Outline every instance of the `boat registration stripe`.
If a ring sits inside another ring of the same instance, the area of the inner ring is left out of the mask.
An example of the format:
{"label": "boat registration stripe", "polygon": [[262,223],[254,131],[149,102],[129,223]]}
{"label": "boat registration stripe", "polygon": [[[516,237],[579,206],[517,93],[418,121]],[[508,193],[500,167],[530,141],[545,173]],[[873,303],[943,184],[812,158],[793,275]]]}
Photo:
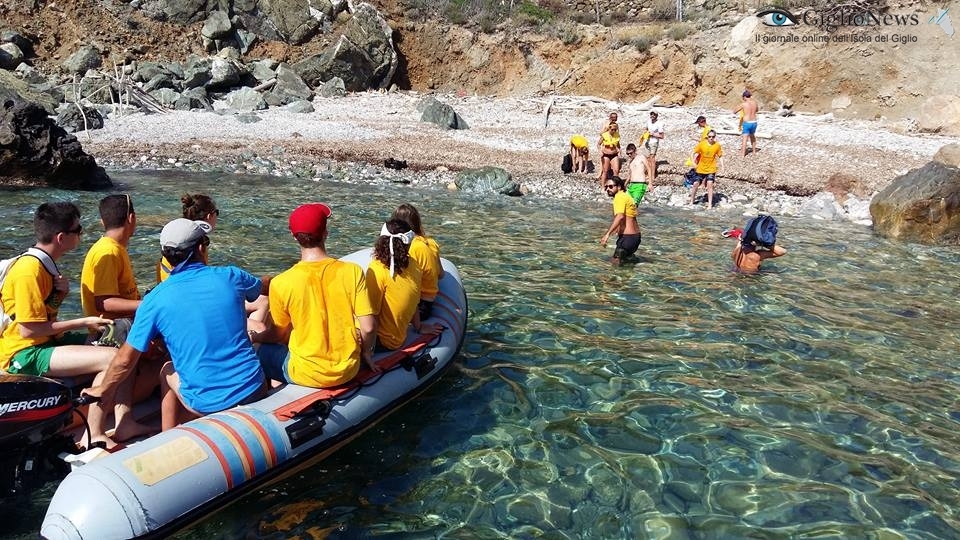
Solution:
{"label": "boat registration stripe", "polygon": [[242,444],[246,455],[250,458],[252,476],[255,476],[264,472],[276,464],[275,456],[271,456],[270,448],[261,433],[256,430],[250,422],[226,410],[209,419],[223,425],[224,429],[231,429]]}
{"label": "boat registration stripe", "polygon": [[256,472],[256,467],[252,453],[250,448],[242,435],[231,426],[219,418],[209,416],[200,419],[200,423],[209,423],[223,434],[237,452],[244,477],[244,481],[253,477]]}
{"label": "boat registration stripe", "polygon": [[218,446],[211,439],[198,429],[181,425],[175,428],[190,433],[203,441],[218,460],[224,473],[225,480],[228,489],[233,488],[234,484],[230,466],[225,456]]}
{"label": "boat registration stripe", "polygon": [[244,423],[256,438],[267,459],[267,467],[271,468],[275,466],[279,463],[275,442],[270,437],[259,420],[244,412],[236,411],[230,411],[225,414],[235,418]]}
{"label": "boat registration stripe", "polygon": [[434,304],[434,308],[438,308],[444,310],[450,315],[450,320],[443,316],[431,314],[431,318],[435,316],[447,323],[456,334],[462,334],[461,324],[455,313],[450,308],[443,304]]}

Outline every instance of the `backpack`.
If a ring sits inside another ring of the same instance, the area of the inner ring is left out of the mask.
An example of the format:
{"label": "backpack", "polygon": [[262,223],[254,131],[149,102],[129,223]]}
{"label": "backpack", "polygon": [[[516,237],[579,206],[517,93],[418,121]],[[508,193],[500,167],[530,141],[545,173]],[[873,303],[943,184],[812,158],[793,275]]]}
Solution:
{"label": "backpack", "polygon": [[743,233],[741,237],[741,243],[746,244],[752,244],[770,249],[775,245],[778,231],[778,227],[777,223],[773,217],[768,215],[760,215],[749,220],[743,228]]}
{"label": "backpack", "polygon": [[[39,259],[46,271],[56,278],[60,273],[56,264],[45,251],[32,247],[22,254],[12,258],[0,261],[0,291],[10,270],[19,259],[24,256],[32,256]],[[4,311],[0,316],[0,332],[4,331],[9,325],[13,321],[13,317],[9,315]]]}
{"label": "backpack", "polygon": [[572,158],[569,154],[564,155],[561,167],[561,171],[565,174],[569,174],[573,172],[573,162]]}

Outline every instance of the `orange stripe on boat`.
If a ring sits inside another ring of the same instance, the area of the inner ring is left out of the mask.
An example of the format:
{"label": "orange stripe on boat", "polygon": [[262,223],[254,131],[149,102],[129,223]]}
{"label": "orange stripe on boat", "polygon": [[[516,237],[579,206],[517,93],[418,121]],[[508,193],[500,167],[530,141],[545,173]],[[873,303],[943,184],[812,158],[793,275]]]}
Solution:
{"label": "orange stripe on boat", "polygon": [[190,427],[182,426],[178,426],[174,429],[182,430],[192,434],[204,442],[215,456],[219,462],[223,470],[227,485],[227,488],[230,489],[234,486],[231,469],[225,456],[213,441],[207,436],[198,430]]}
{"label": "orange stripe on boat", "polygon": [[235,429],[222,421],[215,418],[207,417],[199,419],[200,422],[210,424],[217,428],[231,443],[237,451],[244,471],[245,480],[253,478],[255,469],[253,455],[243,438]]}
{"label": "orange stripe on boat", "polygon": [[261,447],[268,459],[268,466],[272,468],[278,463],[278,459],[275,447],[272,441],[262,425],[249,415],[238,411],[229,411],[224,413],[243,422],[251,431],[256,437],[260,443]]}

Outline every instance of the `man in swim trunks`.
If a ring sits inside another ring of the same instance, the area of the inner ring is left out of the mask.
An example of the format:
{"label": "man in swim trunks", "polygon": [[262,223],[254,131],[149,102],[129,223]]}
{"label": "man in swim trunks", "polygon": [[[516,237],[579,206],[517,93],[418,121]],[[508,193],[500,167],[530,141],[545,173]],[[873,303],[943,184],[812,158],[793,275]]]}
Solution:
{"label": "man in swim trunks", "polygon": [[571,137],[569,151],[573,167],[572,171],[579,173],[587,173],[587,163],[589,160],[589,141],[582,135],[578,134]]}
{"label": "man in swim trunks", "polygon": [[633,200],[626,192],[624,180],[617,176],[604,181],[604,188],[608,196],[613,197],[613,220],[607,231],[600,240],[601,246],[606,246],[609,236],[614,233],[618,233],[616,248],[611,259],[612,265],[619,266],[625,258],[632,257],[638,249],[641,242],[641,235],[637,220],[637,207]]}
{"label": "man in swim trunks", "polygon": [[627,192],[637,205],[642,201],[643,197],[650,187],[646,179],[645,172],[646,164],[644,159],[637,159],[637,148],[635,144],[629,143],[626,149],[628,164]]}
{"label": "man in swim trunks", "polygon": [[650,119],[643,135],[641,135],[641,139],[645,152],[649,183],[655,181],[656,177],[656,156],[658,149],[660,143],[664,137],[665,126],[663,121],[658,119],[658,113],[654,111],[650,111]]}
{"label": "man in swim trunks", "polygon": [[742,138],[741,155],[743,158],[746,154],[746,144],[749,137],[753,154],[757,152],[756,143],[757,117],[758,104],[752,97],[750,90],[745,90],[742,95],[743,101],[740,106],[734,113],[742,115]]}

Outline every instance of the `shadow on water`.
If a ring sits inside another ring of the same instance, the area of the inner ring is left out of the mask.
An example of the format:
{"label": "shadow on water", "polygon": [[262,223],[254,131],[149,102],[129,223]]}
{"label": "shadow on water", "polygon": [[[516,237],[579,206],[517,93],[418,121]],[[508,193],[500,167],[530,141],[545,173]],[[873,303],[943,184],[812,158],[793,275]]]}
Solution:
{"label": "shadow on water", "polygon": [[[643,239],[636,264],[613,269],[598,239],[609,222],[609,206],[525,198],[481,197],[400,186],[380,187],[246,177],[122,172],[113,176],[131,188],[141,225],[129,248],[141,289],[152,281],[160,226],[178,213],[181,192],[211,191],[222,211],[211,249],[212,264],[239,264],[257,273],[279,273],[298,258],[285,223],[292,206],[319,199],[334,207],[328,250],[341,255],[369,245],[394,206],[407,201],[421,209],[426,228],[462,273],[470,301],[470,323],[459,365],[423,395],[314,468],[246,498],[181,533],[183,538],[290,537],[560,537],[613,538],[874,537],[947,538],[959,535],[954,509],[960,504],[959,376],[960,254],[954,249],[890,243],[855,225],[780,218],[785,257],[765,262],[761,276],[745,276],[729,271],[732,243],[719,232],[745,219],[720,213],[641,207]],[[33,209],[46,198],[79,201],[86,230],[97,230],[96,194],[37,190],[4,194],[0,251],[10,254],[29,244]],[[25,537],[35,533],[41,513],[28,518],[4,536]],[[63,262],[75,284],[84,253],[72,253]],[[71,317],[80,311],[76,285],[62,310]],[[42,508],[50,493],[36,496],[35,506]]]}

